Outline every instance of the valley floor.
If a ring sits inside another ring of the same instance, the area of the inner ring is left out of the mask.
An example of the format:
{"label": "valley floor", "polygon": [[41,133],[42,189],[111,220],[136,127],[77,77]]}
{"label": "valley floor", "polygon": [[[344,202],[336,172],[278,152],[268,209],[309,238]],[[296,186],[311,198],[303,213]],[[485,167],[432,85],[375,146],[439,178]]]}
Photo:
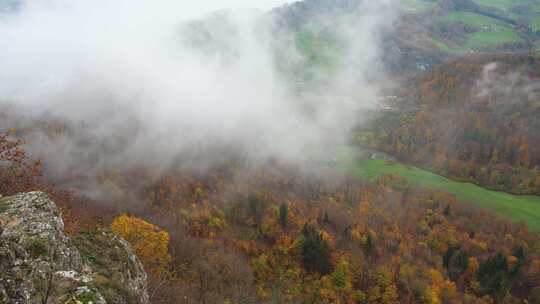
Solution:
{"label": "valley floor", "polygon": [[383,159],[373,159],[367,158],[358,160],[351,156],[351,152],[346,149],[338,153],[340,162],[346,169],[357,175],[370,181],[374,182],[381,176],[387,174],[397,174],[407,179],[411,184],[432,189],[444,191],[453,194],[459,201],[469,203],[481,208],[498,213],[516,222],[525,222],[532,231],[540,231],[540,196],[523,196],[510,194],[486,189],[474,184],[456,181],[447,178],[422,169],[397,162]]}

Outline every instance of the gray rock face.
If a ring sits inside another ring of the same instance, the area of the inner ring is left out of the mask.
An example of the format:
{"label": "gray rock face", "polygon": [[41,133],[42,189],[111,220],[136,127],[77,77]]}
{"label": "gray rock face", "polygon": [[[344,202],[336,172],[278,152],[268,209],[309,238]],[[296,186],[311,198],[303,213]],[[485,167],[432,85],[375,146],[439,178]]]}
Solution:
{"label": "gray rock face", "polygon": [[149,303],[146,285],[147,277],[142,265],[126,241],[108,231],[96,231],[78,235],[71,239],[65,235],[63,222],[56,206],[43,192],[31,192],[0,199],[0,304],[47,303]]}

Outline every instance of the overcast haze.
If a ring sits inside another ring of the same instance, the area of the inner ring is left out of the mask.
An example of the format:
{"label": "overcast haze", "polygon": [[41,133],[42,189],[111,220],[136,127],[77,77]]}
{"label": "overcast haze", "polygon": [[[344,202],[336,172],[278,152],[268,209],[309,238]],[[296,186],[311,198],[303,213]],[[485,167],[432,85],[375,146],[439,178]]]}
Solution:
{"label": "overcast haze", "polygon": [[248,7],[269,8],[284,1],[218,1],[66,0],[35,0],[24,6],[16,15],[4,18],[0,22],[0,103],[22,106],[67,119],[89,123],[91,136],[112,144],[107,155],[92,156],[92,149],[100,149],[105,145],[86,146],[71,138],[56,138],[50,143],[48,137],[37,134],[28,140],[31,151],[42,155],[52,167],[61,171],[95,160],[88,166],[95,168],[121,165],[129,166],[133,163],[166,166],[187,150],[198,155],[212,144],[234,145],[259,158],[274,156],[296,158],[329,140],[334,141],[347,135],[343,132],[354,123],[356,110],[375,101],[376,89],[367,84],[362,75],[373,73],[370,66],[379,56],[376,34],[381,25],[388,22],[387,7],[391,1],[367,2],[359,9],[359,14],[338,29],[342,38],[350,40],[352,53],[343,53],[343,73],[336,74],[336,88],[340,87],[339,95],[351,93],[355,100],[346,102],[321,102],[315,97],[301,102],[309,102],[309,116],[298,108],[298,100],[276,72],[270,35],[256,26],[262,12],[234,9],[208,24],[207,29],[221,43],[216,51],[204,52],[186,43],[186,35],[182,30],[186,21],[208,16],[209,12],[229,7],[244,8]]}

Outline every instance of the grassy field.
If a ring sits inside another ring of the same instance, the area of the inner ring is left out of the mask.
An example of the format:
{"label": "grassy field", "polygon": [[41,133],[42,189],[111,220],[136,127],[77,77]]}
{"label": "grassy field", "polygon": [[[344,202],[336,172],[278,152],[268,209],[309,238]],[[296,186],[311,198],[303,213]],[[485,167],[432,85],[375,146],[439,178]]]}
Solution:
{"label": "grassy field", "polygon": [[275,53],[276,59],[276,66],[282,76],[290,82],[307,82],[320,80],[321,77],[331,77],[338,70],[345,47],[337,34],[330,30],[325,30],[325,26],[317,24],[308,24],[294,34],[294,44],[289,48],[278,48]]}
{"label": "grassy field", "polygon": [[[505,16],[517,21],[521,19],[526,21],[529,25],[530,31],[536,32],[540,31],[540,3],[536,0],[472,0],[477,4],[497,9],[502,12]],[[519,13],[515,13],[512,9],[518,6],[522,6],[527,4],[528,9]]]}
{"label": "grassy field", "polygon": [[528,19],[529,27],[532,31],[536,33],[540,32],[540,2],[536,2],[530,6],[530,10],[529,13],[530,15]]}
{"label": "grassy field", "polygon": [[506,25],[496,19],[481,15],[473,13],[460,11],[455,11],[445,16],[443,20],[454,22],[463,22],[464,24],[480,28],[486,26],[499,27],[497,26],[503,27]]}
{"label": "grassy field", "polygon": [[464,45],[466,48],[473,49],[479,49],[485,47],[495,46],[507,43],[521,42],[522,40],[517,32],[511,29],[506,28],[502,28],[495,32],[483,32],[483,31],[470,34],[467,40]]}
{"label": "grassy field", "polygon": [[509,10],[514,6],[528,2],[529,1],[523,0],[472,0],[477,4],[487,6],[502,10]]}
{"label": "grassy field", "polygon": [[469,26],[475,27],[479,30],[467,35],[467,39],[462,47],[469,49],[477,49],[504,44],[506,43],[519,42],[523,40],[519,33],[515,29],[496,19],[473,13],[465,12],[453,12],[444,17],[444,22],[460,22]]}
{"label": "grassy field", "polygon": [[421,169],[401,164],[380,159],[373,160],[369,159],[355,161],[350,155],[342,154],[339,158],[346,170],[350,171],[354,174],[370,181],[374,181],[380,176],[386,174],[398,174],[408,180],[412,184],[423,187],[444,191],[455,195],[459,201],[473,204],[475,206],[498,213],[514,221],[527,223],[531,230],[540,231],[540,196],[519,196],[490,190],[468,183],[457,182]]}
{"label": "grassy field", "polygon": [[532,31],[536,33],[536,32],[540,32],[540,17],[534,19],[529,22],[529,26],[531,30]]}

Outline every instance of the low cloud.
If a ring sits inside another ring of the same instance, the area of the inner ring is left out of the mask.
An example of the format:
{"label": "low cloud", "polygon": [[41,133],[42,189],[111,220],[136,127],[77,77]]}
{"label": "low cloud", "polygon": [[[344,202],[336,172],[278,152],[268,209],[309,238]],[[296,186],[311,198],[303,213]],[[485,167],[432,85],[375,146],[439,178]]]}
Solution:
{"label": "low cloud", "polygon": [[[254,158],[273,157],[299,159],[325,145],[337,144],[346,138],[349,129],[376,100],[377,89],[370,81],[370,76],[383,73],[377,64],[380,53],[378,37],[381,28],[392,23],[391,1],[359,2],[358,10],[331,26],[340,38],[347,42],[331,80],[321,87],[299,93],[276,69],[276,46],[294,48],[294,38],[282,45],[276,44],[274,22],[264,22],[270,14],[251,9],[211,11],[218,8],[243,6],[247,1],[209,1],[185,2],[172,1],[39,0],[25,2],[16,13],[1,16],[0,25],[0,104],[13,105],[30,117],[46,115],[68,123],[71,131],[51,136],[51,132],[36,130],[27,136],[30,152],[45,158],[50,169],[61,175],[75,167],[101,168],[124,167],[142,164],[164,168],[179,163],[186,166],[197,166],[225,156],[213,147],[226,147]],[[204,30],[199,34],[212,40],[194,44],[193,31],[185,30],[191,26]],[[4,127],[20,123],[16,121],[4,121]],[[210,43],[218,49],[207,48]],[[179,155],[191,155],[182,159]]]}
{"label": "low cloud", "polygon": [[524,103],[533,101],[540,96],[540,80],[531,78],[525,71],[507,71],[501,70],[498,63],[493,62],[484,66],[482,73],[482,77],[476,82],[476,95],[482,100],[487,102],[491,106],[510,106],[517,103]]}

